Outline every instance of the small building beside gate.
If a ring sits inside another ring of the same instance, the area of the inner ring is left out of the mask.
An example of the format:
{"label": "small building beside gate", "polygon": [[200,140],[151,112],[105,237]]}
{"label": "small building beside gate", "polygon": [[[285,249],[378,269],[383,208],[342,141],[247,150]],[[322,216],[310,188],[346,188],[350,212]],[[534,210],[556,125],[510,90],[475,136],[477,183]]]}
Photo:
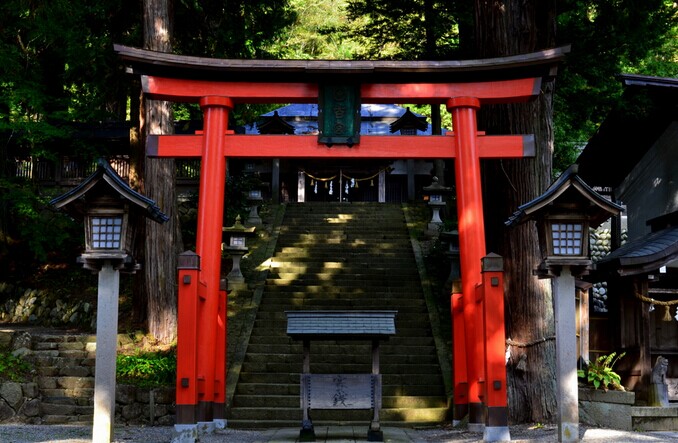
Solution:
{"label": "small building beside gate", "polygon": [[584,279],[602,288],[590,310],[590,360],[594,360],[597,355],[626,352],[614,370],[622,375],[622,384],[636,392],[637,403],[646,401],[652,369],[660,355],[668,360],[669,398],[678,401],[677,383],[671,379],[678,379],[678,237],[678,114],[678,80],[638,75],[620,75],[624,90],[621,106],[611,112],[596,134],[592,137],[577,161],[580,175],[588,184],[627,208],[623,217],[612,219],[610,253],[597,260],[594,270]]}

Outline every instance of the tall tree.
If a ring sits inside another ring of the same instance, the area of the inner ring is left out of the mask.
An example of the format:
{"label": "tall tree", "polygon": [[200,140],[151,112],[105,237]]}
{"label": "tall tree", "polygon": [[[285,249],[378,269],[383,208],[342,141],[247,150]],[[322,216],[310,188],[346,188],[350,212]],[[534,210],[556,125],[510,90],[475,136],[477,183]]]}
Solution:
{"label": "tall tree", "polygon": [[[144,163],[143,192],[157,204],[169,217],[169,222],[164,225],[145,221],[145,251],[143,263],[144,276],[142,290],[137,293],[146,296],[148,330],[159,342],[167,344],[176,340],[177,312],[177,296],[176,277],[177,259],[182,247],[179,215],[176,206],[176,167],[173,159],[159,158],[144,158]],[[161,52],[172,52],[172,0],[144,0],[143,7],[144,48]],[[144,137],[151,134],[174,134],[172,105],[168,102],[146,99],[142,101],[140,116],[140,134]]]}
{"label": "tall tree", "polygon": [[347,0],[347,15],[351,23],[348,33],[361,44],[361,51],[355,57],[371,59],[430,59],[453,58],[458,48],[459,27],[457,21],[461,14],[456,1],[416,0]]}
{"label": "tall tree", "polygon": [[[554,319],[550,282],[532,276],[532,271],[539,262],[540,256],[536,231],[532,225],[528,224],[509,230],[502,229],[503,223],[518,206],[539,196],[551,182],[553,143],[553,104],[554,82],[549,80],[543,84],[541,93],[535,101],[527,104],[498,105],[483,108],[479,116],[480,129],[492,133],[534,134],[536,151],[535,159],[502,160],[485,162],[486,185],[485,190],[487,243],[489,250],[494,250],[504,257],[506,276],[506,335],[515,345],[510,347],[508,370],[509,414],[513,422],[537,422],[550,421],[556,412]],[[528,0],[521,2],[488,2],[476,0],[474,4],[475,16],[475,31],[474,36],[476,55],[481,58],[506,56],[532,52],[554,47],[556,43],[556,0]],[[523,353],[528,358],[526,371],[517,365]]]}

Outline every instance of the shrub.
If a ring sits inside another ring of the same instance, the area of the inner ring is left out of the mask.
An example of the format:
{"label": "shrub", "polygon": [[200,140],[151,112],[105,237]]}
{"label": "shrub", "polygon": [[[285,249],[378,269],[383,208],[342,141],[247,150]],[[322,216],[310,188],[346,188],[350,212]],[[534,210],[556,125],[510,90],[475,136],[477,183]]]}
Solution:
{"label": "shrub", "polygon": [[118,355],[117,360],[116,373],[118,382],[135,385],[140,387],[151,388],[162,386],[170,386],[175,383],[176,373],[176,354],[174,350],[169,351],[155,352],[145,352],[134,355]]}
{"label": "shrub", "polygon": [[31,365],[20,357],[14,355],[8,351],[0,351],[0,382],[11,381],[18,382],[22,382],[26,380],[32,369]]}
{"label": "shrub", "polygon": [[593,362],[588,362],[585,369],[578,370],[577,374],[579,378],[583,378],[597,389],[602,386],[603,390],[607,391],[609,386],[615,390],[624,391],[626,390],[621,384],[621,378],[617,373],[612,370],[617,361],[625,355],[625,352],[618,355],[614,352],[608,355],[601,355]]}

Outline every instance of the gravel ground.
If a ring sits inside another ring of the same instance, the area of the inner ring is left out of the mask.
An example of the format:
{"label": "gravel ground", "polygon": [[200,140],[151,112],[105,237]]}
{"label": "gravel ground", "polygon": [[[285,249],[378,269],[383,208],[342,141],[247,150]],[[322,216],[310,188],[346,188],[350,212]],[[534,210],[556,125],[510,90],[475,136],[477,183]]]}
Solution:
{"label": "gravel ground", "polygon": [[[91,443],[91,427],[56,425],[34,425],[9,424],[0,426],[0,443]],[[678,442],[678,432],[625,432],[606,429],[588,428],[580,425],[580,441],[594,443],[625,442]],[[170,443],[176,434],[173,427],[156,427],[116,427],[112,443]],[[482,442],[482,434],[469,432],[451,427],[440,427],[428,429],[407,430],[407,432],[413,443]],[[273,441],[263,437],[262,431],[239,430],[226,428],[210,434],[200,436],[199,443],[261,443]],[[511,442],[558,442],[556,425],[535,426],[531,425],[510,426]],[[341,442],[348,442],[344,438]]]}

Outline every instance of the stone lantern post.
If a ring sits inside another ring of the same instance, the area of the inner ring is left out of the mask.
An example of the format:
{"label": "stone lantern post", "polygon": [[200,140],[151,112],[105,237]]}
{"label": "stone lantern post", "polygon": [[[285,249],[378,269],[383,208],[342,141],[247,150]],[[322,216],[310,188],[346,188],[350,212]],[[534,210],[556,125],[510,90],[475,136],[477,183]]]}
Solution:
{"label": "stone lantern post", "polygon": [[556,357],[558,412],[558,442],[579,442],[576,325],[575,296],[575,277],[586,274],[592,263],[589,252],[588,235],[589,228],[595,228],[612,216],[617,215],[623,210],[622,206],[613,203],[591,189],[577,174],[577,165],[573,165],[539,197],[520,206],[505,224],[511,226],[534,219],[537,228],[542,260],[533,273],[540,278],[552,278],[556,334]]}
{"label": "stone lantern post", "polygon": [[119,281],[119,271],[133,273],[140,268],[132,256],[132,230],[129,226],[129,219],[139,214],[159,223],[164,223],[169,219],[151,200],[131,189],[127,184],[110,166],[105,160],[99,158],[97,170],[72,190],[52,200],[50,204],[57,208],[63,208],[73,217],[84,221],[85,235],[85,251],[78,259],[85,269],[98,273],[97,319],[93,435],[92,442],[97,443],[109,443],[112,438],[115,412],[115,399]]}

